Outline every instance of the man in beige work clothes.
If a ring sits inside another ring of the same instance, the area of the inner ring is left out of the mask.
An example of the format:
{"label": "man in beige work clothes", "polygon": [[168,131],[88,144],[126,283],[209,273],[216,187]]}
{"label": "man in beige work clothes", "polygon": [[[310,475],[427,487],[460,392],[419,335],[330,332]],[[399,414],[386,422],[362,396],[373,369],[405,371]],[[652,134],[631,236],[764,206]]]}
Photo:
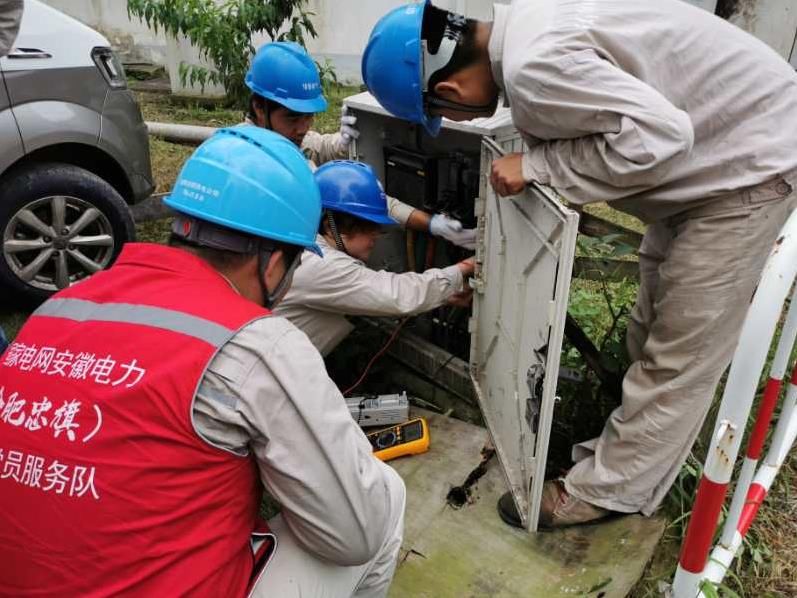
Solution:
{"label": "man in beige work clothes", "polygon": [[[528,150],[495,161],[490,181],[500,195],[518,194],[531,180],[553,186],[576,207],[603,200],[649,224],[640,251],[641,288],[628,326],[628,347],[633,362],[624,379],[622,405],[611,414],[600,437],[573,447],[574,466],[564,479],[545,483],[540,524],[548,526],[570,525],[599,519],[613,512],[653,514],[675,479],[702,424],[723,371],[729,364],[749,302],[772,244],[794,204],[797,181],[797,74],[773,50],[738,28],[702,10],[676,0],[515,0],[511,6],[496,5],[492,23],[476,22],[426,4],[408,5],[387,14],[375,27],[363,57],[363,74],[370,91],[395,115],[421,123],[434,135],[441,115],[458,121],[491,114],[502,92]],[[507,522],[520,523],[509,495],[499,501],[499,512]],[[415,44],[417,55],[396,49]]]}
{"label": "man in beige work clothes", "polygon": [[[247,123],[272,130],[288,138],[301,149],[313,170],[329,161],[349,158],[349,144],[359,136],[355,116],[348,114],[345,105],[342,110],[340,132],[321,134],[311,129],[316,114],[325,111],[327,107],[317,66],[304,48],[293,42],[270,42],[262,46],[252,59],[245,81],[252,92],[246,117]],[[431,214],[388,196],[388,203],[391,216],[406,228],[444,238],[450,242],[471,250],[475,247],[476,230],[464,229],[461,222],[444,214]]]}

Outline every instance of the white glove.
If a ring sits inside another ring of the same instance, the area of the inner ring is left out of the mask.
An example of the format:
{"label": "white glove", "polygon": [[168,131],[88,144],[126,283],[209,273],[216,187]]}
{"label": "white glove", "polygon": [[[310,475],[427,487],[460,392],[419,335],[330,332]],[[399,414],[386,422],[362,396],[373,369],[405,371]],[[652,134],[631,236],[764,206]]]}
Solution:
{"label": "white glove", "polygon": [[451,218],[444,214],[434,214],[431,219],[429,229],[432,235],[439,236],[457,245],[470,250],[474,250],[476,246],[476,229],[464,229],[460,221]]}
{"label": "white glove", "polygon": [[357,117],[348,114],[348,109],[345,105],[341,110],[340,129],[340,135],[341,133],[339,148],[341,151],[347,149],[353,138],[356,139],[359,137],[360,133],[356,126]]}

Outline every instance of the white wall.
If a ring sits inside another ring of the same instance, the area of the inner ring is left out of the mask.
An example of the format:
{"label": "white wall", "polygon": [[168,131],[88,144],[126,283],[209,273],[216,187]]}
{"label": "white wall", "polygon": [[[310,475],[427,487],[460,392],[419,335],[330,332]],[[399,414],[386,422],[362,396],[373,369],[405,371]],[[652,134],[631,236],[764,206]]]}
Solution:
{"label": "white wall", "polygon": [[[173,91],[181,93],[199,93],[199,89],[187,90],[180,85],[178,71],[180,62],[198,63],[198,52],[184,40],[167,40],[162,31],[157,34],[136,18],[128,19],[125,0],[43,0],[48,4],[76,18],[103,33],[121,54],[125,62],[150,62],[167,66],[172,80]],[[342,82],[359,84],[361,52],[376,21],[390,9],[404,4],[409,0],[309,0],[307,8],[316,15],[313,20],[318,32],[318,38],[307,40],[308,50],[321,62],[328,58],[335,64],[337,75]],[[475,18],[490,19],[493,0],[437,0],[436,5],[463,13]],[[270,40],[266,35],[260,35],[252,39],[256,47]],[[220,92],[219,88],[205,88],[205,96]],[[506,4],[510,0],[496,0]]]}
{"label": "white wall", "polygon": [[[186,90],[179,85],[178,67],[181,61],[192,63],[197,60],[197,51],[184,41],[167,41],[162,32],[156,34],[135,18],[131,21],[127,17],[126,0],[43,0],[47,3],[97,29],[107,36],[126,62],[151,62],[168,66],[174,91],[181,93],[201,93],[197,90]],[[307,40],[309,51],[321,62],[328,58],[334,63],[340,81],[360,84],[360,57],[371,30],[376,21],[389,10],[407,2],[407,0],[309,0],[307,8],[317,16],[313,18],[319,37]],[[797,25],[797,0],[744,0],[741,12],[732,19],[736,24],[761,38],[797,67],[797,49],[793,50]],[[493,0],[435,0],[435,5],[485,20],[490,18]],[[716,4],[716,0],[687,0],[710,11]],[[267,36],[255,36],[254,42],[256,47],[268,41]],[[205,96],[220,90],[206,89]],[[502,4],[511,0],[496,0]]]}
{"label": "white wall", "polygon": [[[366,44],[372,28],[383,15],[395,7],[406,4],[409,0],[309,0],[307,9],[317,15],[313,18],[318,34],[318,38],[306,40],[309,52],[318,60],[323,63],[324,59],[329,59],[335,64],[337,76],[344,82],[361,84],[360,67],[361,53]],[[435,0],[435,5],[445,9],[454,10],[470,17],[485,20],[491,19],[493,3],[509,3],[510,0]],[[254,38],[256,47],[266,42],[268,38],[263,36]]]}
{"label": "white wall", "polygon": [[739,3],[741,9],[730,18],[731,22],[754,35],[772,47],[787,60],[794,59],[792,55],[797,27],[797,2],[793,0],[749,0]]}
{"label": "white wall", "polygon": [[71,16],[97,30],[107,37],[115,49],[120,52],[125,62],[142,62],[166,64],[167,43],[162,31],[157,34],[135,17],[131,21],[128,17],[126,0],[42,0],[47,4]]}

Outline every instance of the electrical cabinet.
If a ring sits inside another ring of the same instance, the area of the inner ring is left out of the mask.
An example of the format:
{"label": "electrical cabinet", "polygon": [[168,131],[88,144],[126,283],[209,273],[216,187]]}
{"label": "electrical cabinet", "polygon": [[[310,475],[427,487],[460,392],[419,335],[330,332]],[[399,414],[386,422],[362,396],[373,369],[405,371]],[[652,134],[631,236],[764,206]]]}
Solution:
{"label": "electrical cabinet", "polygon": [[[552,191],[533,185],[514,198],[497,198],[488,182],[492,161],[502,153],[523,151],[523,144],[506,108],[500,108],[493,117],[458,123],[445,120],[439,136],[432,139],[420,127],[390,116],[368,92],[346,98],[345,103],[357,119],[360,136],[352,148],[352,158],[371,164],[384,184],[387,194],[427,212],[444,212],[478,229],[476,276],[470,281],[474,291],[473,311],[447,312],[445,307],[428,316],[423,336],[452,354],[468,360],[473,386],[506,477],[527,529],[536,530],[555,400],[558,372],[579,215],[563,206]],[[421,270],[431,266],[447,265],[471,253],[428,235],[394,229],[385,236],[373,254],[370,266],[398,271]]]}

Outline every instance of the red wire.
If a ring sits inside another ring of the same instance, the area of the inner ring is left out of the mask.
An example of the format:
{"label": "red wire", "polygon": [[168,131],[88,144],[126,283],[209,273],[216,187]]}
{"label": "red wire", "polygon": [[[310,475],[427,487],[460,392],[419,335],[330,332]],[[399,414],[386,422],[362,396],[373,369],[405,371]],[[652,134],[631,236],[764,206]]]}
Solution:
{"label": "red wire", "polygon": [[372,358],[363,371],[359,379],[350,387],[343,392],[343,396],[347,396],[361,384],[367,375],[371,367],[376,361],[390,346],[393,343],[401,329],[408,320],[409,318],[405,317],[396,327],[388,340],[385,344]]}

